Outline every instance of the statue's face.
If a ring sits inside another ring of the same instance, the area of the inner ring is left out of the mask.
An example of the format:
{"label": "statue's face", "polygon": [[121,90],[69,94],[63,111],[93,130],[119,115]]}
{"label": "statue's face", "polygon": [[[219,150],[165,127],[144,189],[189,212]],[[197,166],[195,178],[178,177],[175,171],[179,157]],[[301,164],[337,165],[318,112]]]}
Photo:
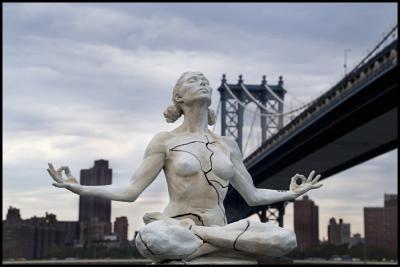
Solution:
{"label": "statue's face", "polygon": [[179,99],[175,98],[179,104],[181,99],[185,104],[189,104],[195,101],[207,101],[209,106],[211,103],[212,88],[210,86],[209,82],[203,74],[199,72],[193,72],[183,77],[181,85],[177,94]]}

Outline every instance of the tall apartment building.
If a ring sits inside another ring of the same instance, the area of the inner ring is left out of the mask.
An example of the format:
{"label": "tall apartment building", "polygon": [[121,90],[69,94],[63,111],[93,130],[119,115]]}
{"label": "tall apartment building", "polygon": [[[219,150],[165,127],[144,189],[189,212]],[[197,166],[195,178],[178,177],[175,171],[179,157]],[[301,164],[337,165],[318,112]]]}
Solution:
{"label": "tall apartment building", "polygon": [[376,246],[385,248],[391,251],[396,252],[398,247],[398,242],[397,235],[398,237],[397,198],[397,194],[384,194],[384,207],[364,207],[364,216],[365,238],[365,244],[368,246]]}
{"label": "tall apartment building", "polygon": [[[106,199],[94,196],[80,196],[79,207],[79,224],[80,230],[79,239],[81,243],[85,243],[104,239],[104,235],[109,235],[111,232],[111,200]],[[96,160],[94,166],[89,169],[83,169],[80,173],[80,184],[89,186],[102,185],[108,185],[112,184],[112,169],[108,168],[108,161],[104,160]]]}
{"label": "tall apartment building", "polygon": [[303,251],[311,247],[317,246],[319,243],[319,223],[318,206],[316,206],[312,200],[311,200],[305,195],[302,200],[298,200],[294,201],[294,229],[297,238],[298,250]]}

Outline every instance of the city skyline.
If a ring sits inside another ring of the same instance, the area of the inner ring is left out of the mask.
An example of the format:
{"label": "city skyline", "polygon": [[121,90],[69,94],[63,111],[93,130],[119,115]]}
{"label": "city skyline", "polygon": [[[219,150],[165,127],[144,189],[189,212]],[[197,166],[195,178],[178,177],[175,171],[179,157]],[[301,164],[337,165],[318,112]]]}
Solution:
{"label": "city skyline", "polygon": [[[15,258],[42,259],[55,252],[50,252],[53,246],[64,246],[80,248],[103,246],[110,248],[128,248],[130,243],[127,239],[127,232],[128,222],[126,216],[116,218],[114,222],[114,232],[88,243],[90,236],[82,240],[78,230],[78,221],[63,221],[57,220],[57,215],[46,212],[45,216],[39,217],[35,216],[29,219],[21,218],[20,210],[10,206],[7,212],[7,218],[3,223],[3,241],[6,245],[3,249],[3,258]],[[368,234],[363,238],[358,234],[350,234],[350,223],[344,223],[342,217],[337,224],[336,219],[332,217],[328,226],[329,238],[327,242],[318,242],[315,224],[318,220],[318,207],[314,205],[313,201],[305,197],[295,203],[296,209],[295,229],[298,243],[297,252],[308,254],[316,246],[326,247],[327,243],[339,247],[347,246],[349,250],[354,246],[361,245],[370,252],[379,248],[385,250],[384,254],[389,257],[397,257],[397,195],[384,194],[384,207],[364,207],[364,219],[368,229]],[[300,216],[304,212],[304,219]],[[94,230],[93,234],[100,229]]]}
{"label": "city skyline", "polygon": [[[21,218],[19,209],[10,206],[7,212],[7,219],[2,221],[3,227],[2,233],[3,237],[3,259],[12,259],[16,260],[25,259],[29,260],[49,258],[53,254],[60,255],[54,247],[81,248],[91,248],[101,246],[105,246],[109,248],[126,248],[130,246],[126,239],[127,227],[127,222],[126,217],[120,217],[115,220],[113,233],[109,232],[104,234],[104,227],[98,224],[98,217],[96,222],[92,221],[89,230],[87,226],[78,221],[61,221],[57,219],[57,215],[46,212],[45,216],[39,217],[35,216],[29,219],[25,219]],[[96,208],[92,207],[93,211]]]}
{"label": "city skyline", "polygon": [[[34,218],[41,218],[42,216],[36,214],[30,217],[25,218],[21,215],[22,211],[17,207],[11,205],[8,209],[18,210],[18,214],[22,220],[26,220]],[[128,220],[126,215],[120,215],[122,216],[117,216],[109,221],[114,221],[112,229],[115,229],[115,223],[120,220],[125,221],[126,224],[129,225]],[[323,230],[329,231],[329,224],[332,219],[338,219],[338,221],[347,221],[343,218],[335,217],[330,217],[328,222],[326,222],[326,226]],[[354,236],[359,234],[362,238],[366,237],[358,231],[354,231],[350,230],[350,238]],[[307,194],[301,198],[297,200],[301,202],[305,200],[313,202],[313,200],[309,198]],[[372,207],[363,207],[363,211],[364,213],[366,208],[383,209],[380,205]],[[45,215],[55,215],[57,218],[57,214],[45,210]],[[329,241],[328,236],[327,238],[323,237],[324,238],[318,238],[319,242]],[[315,206],[317,210],[317,220],[319,225],[321,225],[319,218],[318,206]],[[133,240],[134,235],[130,236],[126,233],[128,240]],[[78,220],[63,220],[69,222],[79,222],[79,218]],[[384,202],[383,206],[386,206],[386,198],[381,198]],[[115,234],[118,232],[114,230],[112,233]],[[385,194],[384,197],[387,195],[394,195],[392,194]],[[396,200],[397,202],[397,194],[395,194]],[[363,217],[363,225],[365,219]],[[6,217],[8,214],[6,212]],[[59,222],[61,220],[58,218]],[[5,218],[2,219],[5,220]]]}
{"label": "city skyline", "polygon": [[[268,82],[274,84],[283,75],[287,104],[307,103],[327,90],[343,76],[344,50],[351,49],[347,56],[348,71],[382,38],[382,34],[397,24],[397,3],[310,4],[281,4],[277,3],[249,4],[160,4],[128,3],[124,4],[6,3],[4,7],[3,34],[4,73],[3,162],[3,220],[8,206],[13,205],[20,209],[22,217],[49,212],[57,214],[60,220],[78,220],[79,196],[66,190],[51,186],[52,181],[46,171],[47,163],[52,162],[56,168],[67,164],[75,177],[79,178],[79,170],[88,168],[95,159],[108,159],[113,170],[113,183],[122,185],[128,183],[134,171],[140,163],[146,146],[154,134],[161,131],[169,131],[177,127],[181,120],[173,124],[166,123],[161,113],[171,102],[172,88],[181,73],[188,70],[201,70],[207,76],[214,90],[212,108],[216,109],[219,96],[216,90],[224,72],[229,83],[236,81],[239,74],[243,75],[246,84],[259,83],[263,74],[267,75]],[[352,224],[352,231],[364,234],[362,219],[362,206],[382,206],[384,193],[397,193],[397,149],[324,180],[322,188],[307,193],[320,208],[320,240],[327,237],[326,226],[330,217],[342,218]],[[143,213],[164,210],[169,196],[162,172],[134,203],[112,202],[111,219],[126,215],[129,222],[128,239],[133,238],[134,230],[141,226]],[[284,227],[293,229],[293,204],[287,204]],[[220,126],[218,120],[215,132],[219,133]]]}

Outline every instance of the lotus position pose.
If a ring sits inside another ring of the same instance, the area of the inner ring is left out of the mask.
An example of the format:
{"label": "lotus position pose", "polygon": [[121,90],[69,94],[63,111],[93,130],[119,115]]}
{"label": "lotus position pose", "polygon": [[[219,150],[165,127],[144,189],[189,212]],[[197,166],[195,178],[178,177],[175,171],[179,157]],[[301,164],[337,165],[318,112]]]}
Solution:
{"label": "lotus position pose", "polygon": [[[322,184],[317,183],[320,177],[313,170],[308,177],[297,174],[293,176],[288,191],[280,191],[255,188],[251,177],[243,163],[242,156],[238,146],[234,139],[228,136],[220,136],[208,130],[208,125],[214,124],[215,120],[214,112],[210,110],[212,90],[206,77],[201,72],[184,72],[178,80],[173,90],[173,105],[169,106],[164,113],[167,122],[173,122],[183,115],[184,119],[182,124],[170,132],[161,132],[155,135],[146,148],[144,158],[128,185],[120,186],[115,185],[81,186],[72,175],[68,167],[61,167],[56,171],[50,163],[48,172],[55,181],[54,186],[67,189],[79,195],[97,196],[117,201],[133,202],[154,180],[162,169],[165,174],[170,200],[163,213],[156,212],[144,214],[145,226],[139,229],[135,242],[139,251],[146,257],[156,262],[168,260],[190,260],[199,256],[215,252],[227,252],[260,257],[266,256],[277,257],[286,254],[297,246],[295,233],[271,223],[263,223],[244,219],[227,225],[223,201],[230,184],[237,190],[249,205],[263,205],[294,199],[311,189],[319,188]],[[61,178],[63,170],[68,179]],[[298,178],[302,180],[301,184],[295,183]]]}

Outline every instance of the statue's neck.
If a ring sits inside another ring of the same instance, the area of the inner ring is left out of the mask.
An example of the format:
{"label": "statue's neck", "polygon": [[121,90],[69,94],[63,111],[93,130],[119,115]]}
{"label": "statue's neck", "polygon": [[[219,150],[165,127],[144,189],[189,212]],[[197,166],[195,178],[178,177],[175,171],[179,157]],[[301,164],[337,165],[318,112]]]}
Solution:
{"label": "statue's neck", "polygon": [[192,105],[189,107],[184,107],[182,108],[184,113],[184,120],[182,126],[183,130],[192,133],[204,134],[207,133],[208,129],[208,107],[207,103],[196,103],[196,105]]}

